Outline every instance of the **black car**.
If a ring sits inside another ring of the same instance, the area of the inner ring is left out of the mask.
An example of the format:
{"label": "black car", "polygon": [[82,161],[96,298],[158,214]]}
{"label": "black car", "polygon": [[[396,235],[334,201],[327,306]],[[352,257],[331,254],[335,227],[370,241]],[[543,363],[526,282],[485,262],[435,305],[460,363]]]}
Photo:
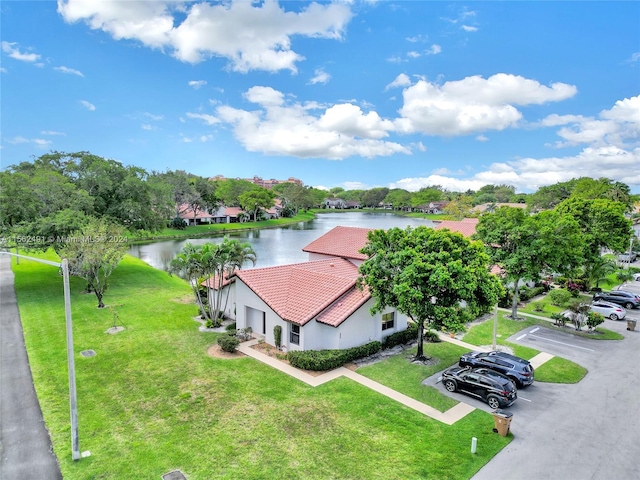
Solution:
{"label": "black car", "polygon": [[523,359],[505,352],[495,351],[489,352],[469,352],[461,356],[459,362],[459,366],[463,367],[467,366],[472,367],[485,367],[503,374],[510,378],[519,388],[530,385],[534,382],[534,370],[529,361]]}
{"label": "black car", "polygon": [[458,367],[447,369],[442,375],[442,381],[447,391],[452,392],[459,391],[480,399],[486,402],[491,408],[496,409],[509,406],[514,403],[517,398],[517,389],[513,382],[507,377],[497,372],[484,368],[473,369],[469,367]]}
{"label": "black car", "polygon": [[631,292],[620,290],[614,290],[609,292],[597,292],[593,297],[594,300],[602,300],[618,304],[623,306],[627,309],[637,308],[640,304],[640,295]]}

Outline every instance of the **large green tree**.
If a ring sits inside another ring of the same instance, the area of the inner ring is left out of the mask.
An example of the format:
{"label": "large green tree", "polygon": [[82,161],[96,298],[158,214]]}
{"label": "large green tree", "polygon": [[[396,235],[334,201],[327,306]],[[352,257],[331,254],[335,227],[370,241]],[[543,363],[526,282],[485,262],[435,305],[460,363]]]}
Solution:
{"label": "large green tree", "polygon": [[274,206],[275,202],[275,193],[262,187],[254,186],[255,187],[239,195],[238,202],[243,209],[248,212],[252,212],[251,215],[255,222],[259,220],[258,215],[262,209],[268,209]]}
{"label": "large green tree", "polygon": [[369,233],[368,242],[361,251],[369,257],[360,266],[360,285],[369,289],[375,301],[371,312],[379,312],[388,307],[395,307],[418,324],[418,342],[417,359],[424,359],[423,342],[425,324],[438,328],[445,325],[449,318],[457,318],[461,308],[468,308],[480,311],[485,310],[496,304],[502,289],[499,279],[489,272],[489,259],[480,242],[471,242],[460,234],[421,226],[416,228],[376,230]]}
{"label": "large green tree", "polygon": [[547,211],[531,216],[522,209],[504,206],[497,209],[492,213],[482,215],[476,228],[475,237],[483,242],[494,264],[503,269],[505,281],[513,287],[512,318],[517,318],[517,306],[521,281],[528,280],[538,281],[544,272],[575,272],[582,258],[583,243],[579,226],[572,216],[560,214],[554,211]]}

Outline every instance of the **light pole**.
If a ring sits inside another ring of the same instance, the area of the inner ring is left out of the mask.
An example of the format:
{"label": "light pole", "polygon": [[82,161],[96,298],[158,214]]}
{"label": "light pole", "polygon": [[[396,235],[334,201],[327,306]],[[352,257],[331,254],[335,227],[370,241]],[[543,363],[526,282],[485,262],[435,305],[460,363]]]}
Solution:
{"label": "light pole", "polygon": [[66,329],[67,352],[68,362],[69,386],[70,409],[71,425],[72,447],[72,460],[79,460],[81,457],[79,446],[77,404],[75,370],[73,341],[71,307],[70,296],[68,259],[63,259],[61,263],[2,251],[0,253],[30,260],[45,264],[51,265],[62,269],[64,294]]}

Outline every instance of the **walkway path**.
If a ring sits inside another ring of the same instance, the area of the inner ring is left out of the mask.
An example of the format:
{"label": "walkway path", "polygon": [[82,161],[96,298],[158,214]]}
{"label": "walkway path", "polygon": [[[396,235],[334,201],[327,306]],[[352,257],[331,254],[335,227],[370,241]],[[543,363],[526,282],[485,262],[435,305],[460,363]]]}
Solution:
{"label": "walkway path", "polygon": [[[338,368],[316,376],[310,374],[252,348],[253,345],[257,344],[259,340],[253,340],[239,345],[238,350],[243,353],[274,368],[314,387],[335,379],[344,376],[423,414],[448,425],[453,424],[474,410],[475,408],[465,403],[460,403],[443,413],[430,406],[416,400],[344,367]],[[489,351],[489,349],[472,345],[448,336],[440,334],[440,339],[476,351]],[[531,361],[535,368],[554,356],[545,353],[541,353],[535,357]]]}
{"label": "walkway path", "polygon": [[11,269],[11,261],[8,255],[0,255],[0,383],[1,387],[0,394],[0,479],[39,480],[43,479],[54,480],[62,478],[57,460],[53,453],[48,431],[45,425],[34,387],[27,355],[14,287],[14,275]]}

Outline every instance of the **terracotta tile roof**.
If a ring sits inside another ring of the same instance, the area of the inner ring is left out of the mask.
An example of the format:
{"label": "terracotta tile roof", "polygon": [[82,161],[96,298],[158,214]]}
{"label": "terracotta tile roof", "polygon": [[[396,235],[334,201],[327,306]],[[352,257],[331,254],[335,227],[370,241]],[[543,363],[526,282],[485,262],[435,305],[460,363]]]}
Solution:
{"label": "terracotta tile roof", "polygon": [[458,232],[466,237],[470,237],[476,233],[476,226],[479,220],[480,219],[474,218],[466,218],[461,221],[457,221],[445,220],[440,222],[435,228],[437,230],[443,229],[447,229],[453,232]]}
{"label": "terracotta tile roof", "polygon": [[365,289],[361,291],[357,288],[351,289],[335,301],[326,309],[315,318],[318,322],[327,324],[336,327],[338,326],[367,301],[371,296],[368,289],[365,285]]}
{"label": "terracotta tile roof", "polygon": [[368,242],[367,236],[369,232],[375,230],[366,228],[337,226],[317,239],[310,243],[302,249],[304,252],[328,255],[344,258],[360,260],[366,260],[367,256],[358,252]]}
{"label": "terracotta tile roof", "polygon": [[[217,290],[218,280],[218,276],[217,274],[209,278],[200,284],[203,286]],[[223,275],[222,287],[224,287],[235,281],[235,277],[233,274],[230,279],[225,271]]]}
{"label": "terracotta tile roof", "polygon": [[353,300],[359,295],[366,301],[371,295],[367,292],[361,292],[355,287],[359,268],[347,260],[336,258],[288,265],[240,270],[235,275],[244,283],[283,319],[299,325],[304,325],[330,307],[339,299],[345,295],[343,305],[335,305],[334,310],[324,315],[325,323],[336,326],[354,312],[360,304]]}
{"label": "terracotta tile roof", "polygon": [[187,204],[181,204],[178,208],[179,213],[179,217],[183,219],[203,219],[212,218],[214,217],[205,210],[198,210],[197,217],[195,214],[193,209]]}

